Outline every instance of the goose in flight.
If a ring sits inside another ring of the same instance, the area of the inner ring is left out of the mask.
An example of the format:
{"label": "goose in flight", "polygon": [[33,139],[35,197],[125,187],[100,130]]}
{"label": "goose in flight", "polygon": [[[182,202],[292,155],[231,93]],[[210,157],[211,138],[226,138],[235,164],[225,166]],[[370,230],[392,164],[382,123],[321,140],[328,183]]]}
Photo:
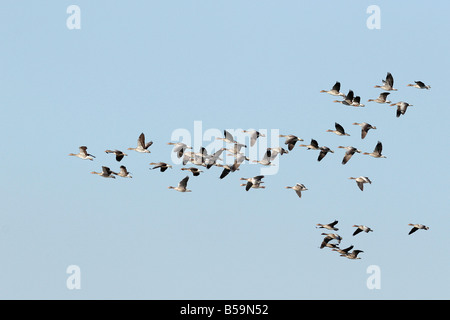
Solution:
{"label": "goose in flight", "polygon": [[168,143],[168,145],[174,145],[173,152],[177,153],[177,157],[180,158],[182,157],[186,149],[192,149],[192,147],[186,145],[186,144],[179,142],[175,143],[171,142]]}
{"label": "goose in flight", "polygon": [[252,187],[254,185],[258,185],[262,183],[262,179],[264,178],[264,175],[260,175],[250,178],[240,178],[240,180],[245,180],[247,181],[246,186],[246,191],[249,191]]}
{"label": "goose in flight", "polygon": [[214,153],[205,157],[204,162],[207,169],[209,169],[214,165],[215,165],[217,160],[221,160],[220,157],[222,154],[226,149],[227,148],[222,148],[220,149]]}
{"label": "goose in flight", "polygon": [[191,167],[187,168],[181,168],[181,170],[185,170],[190,171],[193,175],[194,176],[199,176],[203,171],[195,167]]}
{"label": "goose in flight", "polygon": [[[266,187],[260,184],[264,182],[261,181],[261,182],[257,184],[253,184],[251,188],[258,189],[263,189]],[[243,183],[244,184],[240,184],[240,186],[247,186],[247,184]]]}
{"label": "goose in flight", "polygon": [[338,96],[344,96],[346,95],[338,91],[340,91],[340,86],[341,86],[340,82],[336,81],[336,82],[333,86],[331,90],[321,90],[320,93],[327,93],[331,95]]}
{"label": "goose in flight", "polygon": [[342,255],[344,255],[348,254],[348,252],[352,249],[353,249],[354,246],[352,245],[344,249],[336,248],[331,250],[334,251],[336,251]]}
{"label": "goose in flight", "polygon": [[323,239],[320,246],[320,249],[323,249],[325,247],[329,247],[333,249],[338,249],[337,244],[328,243],[333,239],[333,238],[327,235]]}
{"label": "goose in flight", "polygon": [[111,171],[109,167],[103,166],[102,167],[102,172],[98,172],[92,171],[91,174],[96,174],[102,177],[107,178],[111,178],[115,179],[114,172]]}
{"label": "goose in flight", "polygon": [[387,91],[396,91],[398,90],[393,88],[394,82],[394,80],[392,74],[389,72],[388,72],[385,80],[382,80],[383,84],[382,86],[375,85],[374,87],[376,88],[380,88]]}
{"label": "goose in flight", "polygon": [[365,104],[361,104],[360,100],[361,100],[360,96],[355,96],[351,104],[351,106],[358,107],[365,107]]}
{"label": "goose in flight", "polygon": [[170,186],[167,188],[172,189],[173,189],[180,192],[192,192],[192,190],[187,189],[187,183],[189,179],[189,176],[184,177],[179,183],[177,187]]}
{"label": "goose in flight", "polygon": [[380,94],[378,98],[374,99],[369,99],[368,102],[372,102],[370,101],[376,102],[381,104],[388,103],[388,104],[392,102],[388,100],[387,101],[387,96],[391,93],[387,92],[384,92]]}
{"label": "goose in flight", "polygon": [[116,161],[120,162],[124,157],[125,156],[126,156],[128,155],[122,152],[123,151],[115,150],[105,150],[105,153],[109,154],[110,153],[114,153],[116,156]]}
{"label": "goose in flight", "polygon": [[128,178],[132,178],[131,173],[127,171],[126,167],[122,165],[121,164],[119,173],[113,172],[112,173],[121,177]]}
{"label": "goose in flight", "polygon": [[155,166],[152,168],[148,168],[154,170],[159,168],[161,173],[165,171],[169,168],[172,168],[172,165],[170,165],[164,162],[160,162],[156,163],[153,162],[149,164]]}
{"label": "goose in flight", "polygon": [[363,139],[365,138],[367,134],[370,129],[376,129],[376,127],[369,124],[365,122],[361,123],[354,122],[353,125],[359,125],[361,128],[361,139]]}
{"label": "goose in flight", "polygon": [[340,230],[334,226],[338,223],[338,220],[336,220],[332,222],[327,224],[322,224],[318,223],[316,226],[316,228],[324,228],[329,230],[333,230],[335,231]]}
{"label": "goose in flight", "polygon": [[420,89],[427,89],[427,90],[431,88],[431,86],[423,84],[425,83],[421,81],[415,81],[414,80],[415,84],[409,84],[406,86],[413,87]]}
{"label": "goose in flight", "polygon": [[342,164],[345,165],[355,153],[361,153],[361,150],[358,149],[354,147],[350,146],[345,147],[343,146],[338,146],[338,148],[342,148],[347,150],[342,161]]}
{"label": "goose in flight", "polygon": [[325,235],[325,236],[338,241],[339,245],[340,243],[342,239],[343,238],[339,235],[334,233],[321,233],[321,235]]}
{"label": "goose in flight", "polygon": [[401,101],[396,103],[390,104],[390,106],[397,106],[396,115],[397,118],[405,114],[408,107],[412,106],[414,106],[406,102]]}
{"label": "goose in flight", "polygon": [[319,150],[320,148],[317,141],[315,139],[311,139],[311,141],[309,145],[300,144],[299,147],[306,147],[308,151],[309,150],[311,149],[314,150]]}
{"label": "goose in flight", "polygon": [[96,157],[88,153],[87,152],[87,147],[85,146],[80,146],[79,148],[79,152],[78,154],[70,153],[69,152],[69,156],[75,156],[81,159],[85,160],[89,160],[94,161],[92,160]]}
{"label": "goose in flight", "polygon": [[339,123],[335,122],[335,130],[328,129],[326,132],[331,132],[337,134],[335,135],[344,136],[350,136],[349,134],[345,132],[344,128]]}
{"label": "goose in flight", "polygon": [[281,155],[289,153],[289,151],[281,147],[276,147],[278,148],[269,148],[271,153],[270,161],[274,161],[278,154],[280,154]]}
{"label": "goose in flight", "polygon": [[344,100],[340,101],[341,100],[335,100],[332,102],[338,103],[345,104],[343,105],[351,106],[353,102],[354,98],[354,92],[351,90],[349,90],[348,94],[344,96]]}
{"label": "goose in flight", "polygon": [[411,224],[411,223],[407,225],[412,226],[413,226],[413,227],[408,234],[409,235],[415,232],[420,229],[427,230],[430,228],[426,226],[421,224]]}
{"label": "goose in flight", "polygon": [[235,143],[234,142],[233,149],[225,149],[231,153],[231,155],[235,156],[239,154],[240,152],[241,154],[240,150],[242,149],[242,147],[248,148],[247,147],[245,144]]}
{"label": "goose in flight", "polygon": [[151,152],[147,149],[154,143],[151,141],[150,141],[146,143],[145,141],[145,137],[144,133],[141,133],[137,141],[137,147],[135,148],[128,148],[128,150],[134,150],[141,153],[149,153]]}
{"label": "goose in flight", "polygon": [[294,186],[287,186],[284,188],[289,189],[293,189],[295,191],[299,198],[301,198],[302,194],[300,193],[303,191],[309,190],[302,184],[298,183]]}
{"label": "goose in flight", "polygon": [[250,136],[250,146],[254,146],[254,145],[259,137],[266,137],[266,136],[258,131],[254,130],[249,131],[245,130],[243,130],[244,133],[248,133]]}
{"label": "goose in flight", "polygon": [[374,152],[369,153],[365,152],[363,154],[365,155],[369,155],[375,158],[386,158],[386,156],[382,155],[382,143],[379,141],[378,141],[373,151]]}
{"label": "goose in flight", "polygon": [[317,161],[321,161],[327,154],[329,152],[334,153],[334,151],[329,148],[325,146],[321,146],[323,147],[320,147],[320,151],[321,150],[317,159]]}
{"label": "goose in flight", "polygon": [[296,137],[298,136],[292,135],[279,135],[279,137],[286,137],[285,144],[288,145],[288,150],[291,151],[294,147],[297,141],[304,141],[303,139]]}
{"label": "goose in flight", "polygon": [[234,140],[233,136],[226,130],[224,130],[224,138],[218,137],[216,137],[216,140],[222,140],[226,142],[226,143],[235,144],[233,143],[238,143],[238,142]]}
{"label": "goose in flight", "polygon": [[362,253],[365,251],[359,250],[352,250],[354,251],[344,254],[339,255],[342,256],[343,256],[349,259],[361,259],[361,258],[357,256],[359,255],[357,254]]}
{"label": "goose in flight", "polygon": [[355,180],[357,184],[361,191],[363,191],[363,187],[364,183],[367,183],[371,184],[371,180],[367,177],[365,177],[361,176],[357,178],[353,177],[348,178],[351,179]]}
{"label": "goose in flight", "polygon": [[367,233],[372,232],[374,231],[370,228],[364,225],[354,225],[352,226],[358,228],[354,231],[353,236],[357,235],[358,234],[363,231]]}
{"label": "goose in flight", "polygon": [[218,166],[223,168],[223,170],[220,176],[220,179],[222,179],[227,176],[230,172],[234,172],[240,169],[239,168],[239,167],[243,161],[247,160],[247,158],[243,155],[238,155],[235,159],[233,165],[224,164],[226,165],[219,164],[215,164]]}
{"label": "goose in flight", "polygon": [[275,166],[275,164],[272,164],[271,159],[271,149],[269,148],[268,147],[264,155],[262,160],[253,160],[253,162],[261,164],[267,166]]}

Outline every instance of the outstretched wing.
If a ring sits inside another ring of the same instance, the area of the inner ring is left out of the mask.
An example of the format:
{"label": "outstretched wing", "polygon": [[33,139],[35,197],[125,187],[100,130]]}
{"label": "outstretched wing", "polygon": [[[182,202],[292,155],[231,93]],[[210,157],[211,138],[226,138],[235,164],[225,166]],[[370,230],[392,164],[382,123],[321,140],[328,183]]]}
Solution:
{"label": "outstretched wing", "polygon": [[189,176],[187,176],[179,182],[179,187],[181,188],[185,188],[187,187],[187,183],[189,179]]}
{"label": "outstretched wing", "polygon": [[389,72],[388,71],[386,78],[386,82],[389,86],[393,87],[394,81],[392,74]]}
{"label": "outstretched wing", "polygon": [[339,92],[341,84],[339,84],[341,83],[337,81],[332,88],[332,90],[334,90],[338,92]]}
{"label": "outstretched wing", "polygon": [[360,233],[361,231],[362,233],[362,229],[358,228],[354,231],[353,236],[354,236]]}
{"label": "outstretched wing", "polygon": [[379,141],[378,141],[376,146],[375,147],[374,152],[378,153],[379,154],[383,153],[382,152],[382,143]]}
{"label": "outstretched wing", "polygon": [[345,133],[345,130],[344,129],[339,123],[335,122],[335,126],[336,130],[343,134]]}

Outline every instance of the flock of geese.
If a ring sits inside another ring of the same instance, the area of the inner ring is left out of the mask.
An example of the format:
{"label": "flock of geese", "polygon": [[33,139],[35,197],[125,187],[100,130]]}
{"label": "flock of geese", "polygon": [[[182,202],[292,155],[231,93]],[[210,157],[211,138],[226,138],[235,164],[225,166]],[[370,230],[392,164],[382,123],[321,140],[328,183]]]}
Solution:
{"label": "flock of geese", "polygon": [[[209,169],[215,165],[223,170],[218,178],[223,179],[231,173],[238,171],[242,163],[250,160],[242,151],[247,145],[238,142],[228,131],[224,129],[224,136],[215,138],[232,146],[228,148],[222,148],[210,155],[203,146],[198,152],[188,151],[194,148],[180,142],[171,142],[167,144],[173,146],[173,151],[179,159],[182,159],[183,167],[191,162],[194,166],[181,168],[181,170],[191,172],[194,178],[204,172],[199,167]],[[387,73],[386,80],[381,80],[383,84],[373,86],[388,92],[382,92],[377,99],[369,99],[368,102],[375,102],[397,107],[396,117],[404,115],[408,107],[413,105],[403,101],[393,103],[387,100],[390,91],[398,91],[394,87],[394,80],[391,73]],[[293,150],[297,142],[303,142],[304,140],[295,135],[278,135],[283,139],[287,149],[281,147],[273,148],[267,148],[261,160],[251,160],[265,166],[271,166],[276,157],[286,154]],[[357,256],[363,250],[353,250],[353,245],[343,249],[338,248],[342,237],[335,233],[321,233],[325,236],[320,246],[321,249],[327,247],[350,259],[361,259]],[[366,107],[361,102],[361,97],[355,95],[351,89],[346,95],[340,91],[341,83],[336,81],[331,90],[323,90],[319,92],[342,97],[344,100],[334,100],[334,102],[353,107]],[[367,155],[376,158],[387,158],[382,154],[383,146],[379,140],[371,152],[363,152],[354,146],[341,146],[336,147],[346,150],[341,162],[345,166],[356,153]],[[91,171],[91,173],[106,178],[114,179],[118,176],[124,178],[132,178],[131,174],[124,165],[120,165],[120,172],[115,172],[106,166],[102,166],[102,172]],[[335,153],[328,147],[319,145],[316,139],[311,139],[310,144],[299,144],[298,147],[319,151],[317,161],[321,162],[328,153]],[[263,182],[264,174],[248,178],[240,178],[241,181],[247,181],[239,185],[245,187],[246,192],[252,189],[264,189]],[[144,133],[141,133],[137,141],[137,146],[126,149],[141,153],[152,153],[149,149],[154,141],[146,141]],[[68,154],[84,160],[94,161],[95,157],[87,151],[87,146],[80,146],[77,154],[72,153]],[[188,187],[189,175],[187,175],[175,186],[168,186],[168,188],[181,192],[192,192]],[[375,126],[365,122],[354,122],[353,125],[361,126],[361,140],[365,138],[370,130],[377,130]],[[254,146],[258,138],[266,136],[255,130],[242,130],[245,134],[249,135],[250,146]],[[360,190],[364,192],[364,184],[373,184],[369,177],[361,176],[348,178],[354,180]],[[288,186],[284,188],[293,190],[300,199],[304,191],[309,190],[303,183],[297,183],[292,186]],[[325,130],[340,136],[349,136],[342,125],[336,122],[333,129]],[[151,162],[152,170],[159,169],[162,173],[173,166],[165,162]],[[128,154],[118,150],[106,149],[105,153],[114,154],[117,162],[121,162]],[[354,236],[362,232],[368,233],[374,230],[364,225],[353,225],[356,229],[352,235]],[[432,88],[419,80],[406,86],[427,90]],[[224,152],[228,152],[234,159],[233,164],[219,163]],[[317,227],[335,231],[338,220],[328,224],[317,224]],[[429,230],[427,226],[420,224],[408,224],[414,228],[409,231],[409,235],[420,229]],[[331,241],[336,239],[337,243]]]}

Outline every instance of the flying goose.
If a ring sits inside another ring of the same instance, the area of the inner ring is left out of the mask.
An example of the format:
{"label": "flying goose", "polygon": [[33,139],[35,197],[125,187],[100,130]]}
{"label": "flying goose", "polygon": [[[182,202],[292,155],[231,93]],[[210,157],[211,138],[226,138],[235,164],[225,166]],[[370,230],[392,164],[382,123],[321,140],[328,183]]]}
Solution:
{"label": "flying goose", "polygon": [[353,125],[359,125],[361,128],[361,139],[363,139],[365,138],[367,134],[370,129],[376,129],[376,127],[369,124],[365,122],[361,123],[354,122]]}
{"label": "flying goose", "polygon": [[172,168],[172,165],[170,165],[164,162],[160,162],[156,163],[153,162],[149,164],[155,166],[152,168],[148,168],[154,170],[159,168],[161,173],[165,171],[169,168]]}
{"label": "flying goose", "polygon": [[293,189],[295,191],[299,198],[301,198],[302,194],[300,193],[303,191],[309,190],[302,184],[297,183],[296,185],[291,187],[292,186],[287,186],[284,188],[289,189]]}
{"label": "flying goose", "polygon": [[185,170],[190,171],[193,175],[194,176],[199,176],[202,171],[203,173],[203,171],[195,167],[191,167],[187,168],[181,168],[181,170]]}
{"label": "flying goose", "polygon": [[383,84],[382,86],[375,85],[374,87],[376,88],[380,88],[387,91],[396,91],[398,90],[393,88],[394,80],[392,74],[389,72],[388,72],[385,80],[382,80]]}
{"label": "flying goose", "polygon": [[114,173],[111,171],[109,167],[103,166],[102,167],[102,172],[98,172],[92,171],[91,174],[96,174],[102,177],[107,178],[111,178],[115,179]]}
{"label": "flying goose", "polygon": [[186,145],[186,144],[180,142],[172,143],[174,142],[169,142],[168,145],[174,145],[173,152],[177,153],[177,157],[180,158],[182,157],[186,149],[192,149],[192,147]]}
{"label": "flying goose", "polygon": [[343,256],[349,259],[362,259],[359,257],[357,257],[359,253],[363,253],[365,251],[359,250],[353,250],[352,252],[344,254],[339,255],[342,256]]}
{"label": "flying goose", "polygon": [[338,241],[339,245],[340,243],[342,239],[343,238],[339,235],[334,233],[321,233],[321,235],[325,235],[325,236]]}
{"label": "flying goose", "polygon": [[179,183],[177,187],[170,186],[167,188],[172,189],[173,189],[180,192],[192,192],[192,190],[187,189],[187,183],[189,179],[189,176],[184,177]]}
{"label": "flying goose", "polygon": [[231,153],[231,155],[235,156],[240,153],[241,153],[240,151],[242,147],[248,148],[247,147],[245,144],[235,143],[234,142],[233,149],[225,149]]}
{"label": "flying goose", "polygon": [[288,145],[288,150],[291,151],[294,147],[297,141],[304,141],[303,139],[296,137],[298,136],[292,135],[279,135],[279,137],[286,137],[285,144]]}
{"label": "flying goose", "polygon": [[145,137],[144,133],[141,133],[137,141],[137,147],[135,148],[128,148],[128,150],[134,150],[141,153],[149,153],[151,152],[147,149],[154,143],[151,141],[150,141],[146,143],[145,141]]}
{"label": "flying goose", "polygon": [[243,155],[238,155],[235,159],[233,165],[224,164],[226,165],[219,164],[215,164],[218,166],[223,168],[223,170],[220,176],[220,179],[222,179],[227,176],[230,172],[234,172],[240,169],[239,168],[239,167],[243,161],[247,160],[249,158],[247,158]]}
{"label": "flying goose", "polygon": [[329,243],[333,238],[327,235],[328,236],[325,236],[321,243],[320,248],[321,249],[323,249],[325,247],[329,247],[333,249],[338,249],[337,244],[336,244]]}
{"label": "flying goose", "polygon": [[407,225],[412,226],[413,226],[413,227],[408,234],[409,235],[415,232],[420,229],[427,230],[430,228],[426,226],[421,224],[411,224],[411,223]]}
{"label": "flying goose", "polygon": [[210,169],[215,163],[216,165],[216,161],[220,159],[220,157],[222,154],[226,149],[227,148],[222,148],[210,155],[207,155],[204,160],[205,160],[205,164],[207,169]]}
{"label": "flying goose", "polygon": [[350,146],[345,147],[343,146],[338,146],[338,148],[343,148],[347,150],[342,161],[342,164],[345,165],[355,153],[361,153],[361,150],[358,149],[354,147]]}
{"label": "flying goose", "polygon": [[87,152],[87,147],[85,146],[80,146],[79,148],[79,152],[78,154],[70,153],[67,155],[71,156],[75,156],[80,158],[84,160],[89,160],[94,161],[92,160],[96,157],[88,153]]}
{"label": "flying goose", "polygon": [[246,186],[246,191],[249,191],[252,187],[254,185],[258,185],[262,183],[262,181],[261,181],[264,177],[264,175],[261,175],[250,178],[240,178],[240,180],[245,180],[247,181]]}
{"label": "flying goose", "polygon": [[317,141],[315,139],[311,139],[311,141],[309,145],[300,144],[299,147],[306,147],[308,151],[309,150],[311,149],[314,150],[319,150],[320,148]]}
{"label": "flying goose", "polygon": [[351,104],[351,106],[358,107],[365,107],[365,104],[361,104],[360,101],[361,100],[360,96],[355,96]]}
{"label": "flying goose", "polygon": [[331,132],[337,134],[335,135],[344,136],[350,136],[349,134],[345,132],[344,128],[339,123],[335,122],[335,130],[328,129],[326,132]]}
{"label": "flying goose", "polygon": [[406,86],[414,87],[420,89],[427,89],[427,90],[431,88],[431,86],[423,84],[425,83],[421,81],[415,81],[414,80],[415,84],[409,84]]}
{"label": "flying goose", "polygon": [[105,153],[114,153],[116,156],[116,161],[120,162],[123,158],[125,156],[126,156],[128,155],[122,152],[123,151],[115,150],[105,150]]}
{"label": "flying goose", "polygon": [[334,226],[338,223],[338,220],[336,220],[332,222],[327,224],[322,224],[318,223],[316,226],[316,228],[324,228],[329,230],[333,230],[335,231],[340,230]]}
{"label": "flying goose", "polygon": [[374,152],[369,153],[365,152],[363,154],[365,155],[369,155],[375,158],[386,158],[386,156],[382,155],[382,143],[379,141],[378,141],[373,151]]}
{"label": "flying goose", "polygon": [[333,86],[331,90],[321,90],[320,93],[327,93],[331,95],[338,96],[344,96],[346,95],[338,91],[340,91],[340,82],[336,81],[336,82]]}
{"label": "flying goose", "polygon": [[391,94],[388,92],[384,92],[380,94],[378,98],[374,99],[369,99],[368,102],[369,102],[373,101],[381,104],[388,103],[388,104],[392,102],[387,100],[386,100],[388,95]]}
{"label": "flying goose", "polygon": [[275,164],[272,164],[271,159],[271,149],[269,148],[268,147],[264,155],[262,160],[253,160],[253,162],[261,164],[267,166],[275,166]]}
{"label": "flying goose", "polygon": [[269,148],[271,153],[270,161],[274,161],[278,154],[280,154],[281,155],[289,153],[288,150],[285,149],[281,147],[276,147],[278,148]]}
{"label": "flying goose", "polygon": [[335,100],[332,102],[338,103],[345,104],[343,105],[351,106],[353,102],[354,96],[354,92],[351,90],[349,90],[348,94],[344,96],[344,100],[340,101],[339,100]]}
{"label": "flying goose", "polygon": [[250,146],[254,146],[254,145],[259,137],[266,137],[266,136],[258,131],[254,130],[249,131],[247,130],[243,130],[244,133],[248,133],[250,136]]}
{"label": "flying goose", "polygon": [[236,143],[238,142],[234,140],[232,135],[226,130],[224,130],[224,138],[218,137],[216,137],[216,140],[222,140],[226,142],[227,143],[234,144],[232,143]]}
{"label": "flying goose", "polygon": [[365,177],[361,176],[357,178],[353,177],[348,178],[351,179],[355,180],[357,184],[361,191],[363,191],[363,185],[364,183],[368,183],[371,184],[371,180],[367,177]]}
{"label": "flying goose", "polygon": [[112,173],[121,177],[128,178],[132,178],[131,173],[127,171],[126,167],[122,165],[121,164],[119,173],[113,172]]}
{"label": "flying goose", "polygon": [[406,102],[400,101],[402,102],[393,103],[389,105],[392,106],[397,106],[396,115],[397,118],[405,114],[408,107],[412,106],[414,106]]}
{"label": "flying goose", "polygon": [[337,252],[342,254],[343,255],[349,254],[348,253],[354,246],[352,245],[344,249],[336,248],[331,250],[333,251],[337,251]]}
{"label": "flying goose", "polygon": [[323,147],[320,147],[320,151],[321,150],[317,159],[317,161],[321,161],[327,154],[329,152],[334,153],[334,151],[325,146],[321,146]]}
{"label": "flying goose", "polygon": [[367,233],[372,232],[374,231],[370,228],[364,225],[354,225],[352,226],[358,228],[354,231],[353,236],[357,235],[358,234],[363,231]]}
{"label": "flying goose", "polygon": [[[261,182],[257,184],[253,184],[251,188],[258,189],[263,189],[266,187],[260,184],[264,182],[261,181]],[[247,184],[243,183],[245,184],[240,184],[240,186],[247,186]]]}

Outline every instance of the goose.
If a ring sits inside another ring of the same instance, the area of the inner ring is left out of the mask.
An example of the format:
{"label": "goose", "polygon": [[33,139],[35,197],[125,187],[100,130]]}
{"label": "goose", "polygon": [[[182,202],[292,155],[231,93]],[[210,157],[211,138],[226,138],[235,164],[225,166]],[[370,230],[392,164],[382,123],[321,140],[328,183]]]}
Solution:
{"label": "goose", "polygon": [[322,240],[320,247],[320,249],[324,249],[322,248],[327,247],[334,249],[338,249],[337,244],[329,243],[334,238],[327,236]]}
{"label": "goose", "polygon": [[347,133],[346,133],[344,129],[339,123],[335,122],[335,130],[328,129],[326,132],[331,132],[337,134],[335,135],[344,136],[351,136]]}
{"label": "goose", "polygon": [[218,137],[216,137],[216,140],[222,140],[226,142],[227,143],[234,144],[232,143],[236,143],[238,142],[234,140],[232,135],[226,130],[224,130],[224,138]]}
{"label": "goose", "polygon": [[337,251],[337,252],[342,254],[343,255],[349,254],[347,253],[352,249],[353,249],[354,246],[352,245],[344,249],[336,248],[337,249],[332,249],[332,251]]}
{"label": "goose", "polygon": [[119,173],[116,173],[114,172],[112,173],[121,177],[128,178],[132,178],[131,173],[127,171],[126,167],[122,165],[121,167],[120,165],[120,169]]}
{"label": "goose", "polygon": [[308,151],[309,150],[311,149],[314,150],[319,150],[320,148],[317,141],[315,139],[311,139],[311,141],[309,145],[300,144],[299,147],[306,147]]}
{"label": "goose", "polygon": [[253,162],[261,164],[265,166],[275,166],[275,164],[272,164],[271,159],[271,149],[269,148],[268,147],[264,155],[262,160],[253,160]]}
{"label": "goose", "polygon": [[388,72],[385,80],[382,80],[383,84],[382,86],[375,85],[374,87],[376,88],[380,88],[384,90],[391,91],[396,91],[398,90],[393,88],[394,80],[392,74],[389,72]]}
{"label": "goose", "polygon": [[298,136],[292,135],[279,135],[279,137],[286,137],[285,144],[288,145],[288,150],[291,151],[294,147],[297,141],[304,141],[303,139],[296,137]]}
{"label": "goose", "polygon": [[167,188],[172,189],[173,189],[180,192],[192,192],[192,190],[187,189],[187,183],[189,179],[189,176],[184,177],[179,183],[177,187],[170,186]]}
{"label": "goose", "polygon": [[237,157],[232,165],[224,164],[226,165],[218,164],[216,165],[223,168],[223,170],[220,176],[220,179],[222,179],[227,176],[230,172],[234,172],[240,169],[239,168],[239,167],[244,160],[248,160],[247,159],[246,157],[242,155]]}
{"label": "goose", "polygon": [[183,157],[182,164],[185,165],[190,161],[191,161],[196,157],[195,152],[188,152],[186,151],[183,155]]}
{"label": "goose", "polygon": [[338,91],[340,91],[340,86],[341,86],[340,82],[336,81],[336,82],[333,86],[331,90],[321,90],[320,93],[327,93],[331,95],[338,96],[344,96],[346,95]]}
{"label": "goose", "polygon": [[216,161],[220,159],[220,157],[225,150],[227,149],[225,148],[221,148],[213,154],[205,156],[205,164],[207,169],[210,169],[215,163],[216,165]]}
{"label": "goose", "polygon": [[234,142],[233,149],[225,149],[231,153],[231,155],[235,156],[240,153],[242,153],[239,151],[243,148],[242,147],[248,148],[247,147],[245,144],[235,143]]}
{"label": "goose", "polygon": [[338,223],[338,220],[336,220],[332,222],[327,224],[322,224],[318,223],[316,226],[316,228],[324,228],[329,230],[333,230],[335,231],[340,230],[334,226]]}
{"label": "goose", "polygon": [[271,152],[271,153],[270,161],[274,161],[278,154],[280,154],[281,155],[289,153],[289,151],[281,147],[276,147],[278,148],[269,148]]}
{"label": "goose", "polygon": [[156,163],[153,162],[149,164],[155,166],[152,168],[148,168],[154,170],[159,168],[161,173],[165,171],[169,168],[172,168],[172,165],[170,165],[164,162],[160,162]]}
{"label": "goose", "polygon": [[177,157],[180,158],[182,157],[186,149],[193,149],[193,148],[183,143],[179,142],[173,143],[175,142],[169,142],[168,145],[174,145],[173,152],[177,153]]}
{"label": "goose", "polygon": [[291,187],[292,186],[287,186],[284,188],[289,189],[293,189],[295,191],[299,198],[301,198],[302,194],[300,193],[303,191],[309,190],[302,184],[298,183],[296,185]]}
{"label": "goose", "polygon": [[396,115],[397,118],[405,114],[408,107],[412,106],[414,106],[406,102],[400,101],[402,102],[393,103],[389,105],[392,106],[397,106]]}
{"label": "goose", "polygon": [[357,178],[353,177],[348,178],[351,179],[355,180],[357,184],[361,191],[363,191],[363,187],[364,183],[367,183],[371,184],[371,180],[367,177],[365,177],[361,176]]}
{"label": "goose", "polygon": [[185,170],[190,171],[193,175],[194,176],[199,176],[203,171],[195,167],[191,167],[187,168],[181,168],[181,170]]}
{"label": "goose", "polygon": [[266,137],[266,136],[258,131],[254,130],[249,130],[251,131],[245,130],[242,131],[245,133],[251,134],[250,135],[250,146],[254,146],[254,145],[259,137]]}
{"label": "goose", "polygon": [[128,150],[134,150],[141,153],[149,153],[151,152],[147,149],[154,143],[151,141],[145,143],[145,137],[144,133],[141,133],[137,141],[137,147],[135,148],[128,148]]}
{"label": "goose", "polygon": [[353,102],[352,100],[351,106],[358,107],[365,107],[365,104],[361,104],[360,101],[361,100],[360,96],[356,96],[355,98],[354,96]]}
{"label": "goose", "polygon": [[342,164],[345,165],[355,153],[361,153],[362,151],[354,147],[350,146],[345,147],[343,146],[338,146],[338,148],[343,148],[347,150],[342,161]]}
{"label": "goose", "polygon": [[321,233],[321,235],[325,235],[325,236],[338,241],[339,245],[340,243],[342,239],[343,238],[339,235],[334,233]]}
{"label": "goose", "polygon": [[357,254],[362,253],[365,251],[359,250],[353,250],[352,252],[344,254],[339,255],[342,256],[343,256],[349,259],[361,259],[361,258],[357,256],[359,255]]}
{"label": "goose", "polygon": [[382,143],[379,141],[378,141],[373,151],[374,152],[368,153],[366,152],[362,153],[365,155],[369,155],[375,158],[386,158],[386,156],[382,155]]}
{"label": "goose", "polygon": [[126,156],[128,155],[122,152],[123,151],[115,150],[105,150],[105,153],[114,153],[116,156],[116,161],[120,162],[124,157],[125,156]]}
{"label": "goose", "polygon": [[374,231],[370,228],[364,225],[354,225],[352,226],[358,228],[354,231],[353,236],[357,235],[358,234],[363,231],[367,233],[372,232]]}
{"label": "goose", "polygon": [[320,147],[320,151],[321,150],[317,159],[317,161],[321,161],[327,154],[329,152],[334,153],[334,151],[329,148],[325,146],[321,146],[323,147]]}
{"label": "goose", "polygon": [[[253,184],[251,188],[258,189],[263,189],[266,187],[260,184],[263,183],[262,181],[261,183],[255,184]],[[240,186],[247,186],[247,184],[240,184]]]}
{"label": "goose", "polygon": [[408,234],[409,235],[415,232],[420,229],[427,230],[430,228],[426,226],[421,224],[411,224],[411,223],[407,225],[412,226],[413,226],[413,227]]}
{"label": "goose", "polygon": [[364,122],[360,123],[354,122],[353,125],[359,125],[361,128],[361,139],[363,139],[365,138],[367,134],[370,129],[376,129],[376,127],[371,125],[368,123]]}
{"label": "goose", "polygon": [[389,100],[388,102],[387,97],[390,93],[388,92],[384,92],[380,94],[378,98],[374,99],[369,99],[368,102],[372,102],[370,101],[376,102],[381,104],[388,103],[388,104],[392,102],[390,101]]}
{"label": "goose", "polygon": [[425,83],[421,81],[415,81],[414,80],[415,84],[409,84],[406,86],[414,87],[420,89],[427,89],[427,90],[431,88],[431,86],[423,84]]}
{"label": "goose", "polygon": [[344,96],[344,100],[340,101],[339,100],[335,100],[332,102],[338,103],[345,104],[343,105],[351,106],[353,102],[354,96],[354,92],[351,90],[349,90],[348,94]]}
{"label": "goose", "polygon": [[246,186],[246,191],[249,191],[252,187],[254,185],[258,185],[263,182],[261,181],[264,177],[264,175],[260,175],[250,178],[240,178],[240,180],[245,180],[247,181]]}
{"label": "goose", "polygon": [[111,171],[109,167],[103,166],[102,167],[102,172],[98,172],[92,171],[91,174],[96,174],[102,177],[107,178],[111,178],[115,179],[114,173]]}
{"label": "goose", "polygon": [[75,156],[81,159],[85,160],[89,160],[94,161],[92,160],[96,157],[88,153],[87,152],[87,147],[85,146],[80,146],[79,148],[79,152],[78,154],[70,153],[67,155],[71,156]]}

